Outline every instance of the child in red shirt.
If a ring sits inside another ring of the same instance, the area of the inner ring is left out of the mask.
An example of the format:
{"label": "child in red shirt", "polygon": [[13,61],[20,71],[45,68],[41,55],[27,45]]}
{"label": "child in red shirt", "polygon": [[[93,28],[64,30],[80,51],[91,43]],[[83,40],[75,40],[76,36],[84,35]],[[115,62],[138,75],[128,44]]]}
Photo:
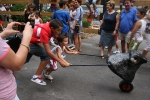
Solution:
{"label": "child in red shirt", "polygon": [[0,18],[0,26],[2,29],[3,31],[4,29],[2,24],[2,20]]}

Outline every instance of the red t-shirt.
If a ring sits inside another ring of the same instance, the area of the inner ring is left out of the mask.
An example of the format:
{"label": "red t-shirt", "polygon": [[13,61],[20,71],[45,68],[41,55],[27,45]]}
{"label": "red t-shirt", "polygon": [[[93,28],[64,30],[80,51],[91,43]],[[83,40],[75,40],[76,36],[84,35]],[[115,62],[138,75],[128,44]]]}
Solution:
{"label": "red t-shirt", "polygon": [[35,24],[35,28],[34,26],[32,37],[30,42],[31,44],[38,43],[43,43],[48,44],[51,37],[51,31],[50,26],[50,22],[48,22],[44,24]]}
{"label": "red t-shirt", "polygon": [[0,20],[0,26],[2,24],[2,20]]}

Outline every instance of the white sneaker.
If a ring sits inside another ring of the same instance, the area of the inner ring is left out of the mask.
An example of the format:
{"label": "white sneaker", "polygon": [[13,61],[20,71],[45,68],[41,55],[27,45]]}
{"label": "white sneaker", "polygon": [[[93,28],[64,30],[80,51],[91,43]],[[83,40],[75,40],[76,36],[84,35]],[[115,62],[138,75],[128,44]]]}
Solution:
{"label": "white sneaker", "polygon": [[46,79],[53,80],[53,77],[50,75],[46,73],[46,69],[43,73],[43,75]]}
{"label": "white sneaker", "polygon": [[105,46],[105,49],[108,49],[108,46]]}
{"label": "white sneaker", "polygon": [[114,54],[119,53],[121,52],[118,50],[117,50],[113,52]]}
{"label": "white sneaker", "polygon": [[34,75],[31,80],[31,81],[41,85],[46,85],[46,82],[44,82],[41,76],[38,76]]}
{"label": "white sneaker", "polygon": [[75,46],[76,45],[72,44],[67,47],[71,48]]}
{"label": "white sneaker", "polygon": [[75,46],[74,46],[69,49],[73,50],[75,49]]}

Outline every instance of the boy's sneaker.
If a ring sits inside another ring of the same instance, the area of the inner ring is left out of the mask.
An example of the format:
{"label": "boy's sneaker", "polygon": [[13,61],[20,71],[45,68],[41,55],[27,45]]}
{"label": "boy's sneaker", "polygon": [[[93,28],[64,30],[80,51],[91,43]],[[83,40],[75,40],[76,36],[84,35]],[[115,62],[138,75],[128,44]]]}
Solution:
{"label": "boy's sneaker", "polygon": [[75,46],[74,46],[69,49],[73,50],[75,49]]}
{"label": "boy's sneaker", "polygon": [[74,47],[74,44],[72,44],[67,47],[71,48]]}
{"label": "boy's sneaker", "polygon": [[53,77],[50,75],[46,73],[46,69],[43,73],[43,75],[46,79],[53,80]]}
{"label": "boy's sneaker", "polygon": [[38,76],[34,75],[31,80],[32,81],[38,84],[42,85],[46,85],[46,82],[44,82],[41,76]]}
{"label": "boy's sneaker", "polygon": [[120,50],[117,50],[113,52],[114,54],[119,53],[120,53]]}

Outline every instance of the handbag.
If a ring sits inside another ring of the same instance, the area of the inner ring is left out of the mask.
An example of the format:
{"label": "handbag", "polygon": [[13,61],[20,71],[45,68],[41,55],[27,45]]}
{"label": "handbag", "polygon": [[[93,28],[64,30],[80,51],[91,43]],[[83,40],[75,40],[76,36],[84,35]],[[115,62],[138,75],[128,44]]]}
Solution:
{"label": "handbag", "polygon": [[11,38],[7,38],[9,39],[7,42],[7,43],[10,47],[15,53],[17,52],[20,46],[21,42],[21,37],[16,34]]}
{"label": "handbag", "polygon": [[99,29],[98,30],[98,35],[101,35],[102,28],[101,28]]}
{"label": "handbag", "polygon": [[78,34],[80,27],[80,25],[78,21],[75,26],[75,30],[74,28],[75,32],[77,32]]}

